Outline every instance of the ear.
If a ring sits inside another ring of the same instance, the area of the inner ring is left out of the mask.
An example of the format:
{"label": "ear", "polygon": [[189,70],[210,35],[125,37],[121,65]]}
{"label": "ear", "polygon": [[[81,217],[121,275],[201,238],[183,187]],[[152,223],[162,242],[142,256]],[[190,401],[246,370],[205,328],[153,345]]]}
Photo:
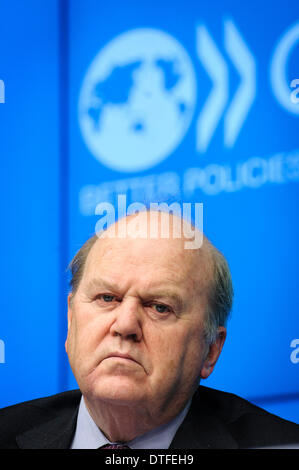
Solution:
{"label": "ear", "polygon": [[72,302],[73,294],[71,293],[70,292],[67,299],[68,307],[67,317],[68,319],[68,334],[65,343],[65,348],[66,352],[68,352],[67,347],[68,337],[71,324],[72,320]]}
{"label": "ear", "polygon": [[225,327],[219,327],[217,331],[217,335],[216,339],[213,343],[209,345],[209,349],[201,370],[200,377],[204,379],[208,378],[212,372],[214,368],[222,350],[226,337],[227,332]]}

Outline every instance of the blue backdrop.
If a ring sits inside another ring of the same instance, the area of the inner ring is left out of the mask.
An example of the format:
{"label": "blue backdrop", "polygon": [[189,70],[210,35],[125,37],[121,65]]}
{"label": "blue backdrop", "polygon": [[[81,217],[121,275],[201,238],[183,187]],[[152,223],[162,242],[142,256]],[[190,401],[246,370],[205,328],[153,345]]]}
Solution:
{"label": "blue backdrop", "polygon": [[0,348],[0,407],[77,387],[64,350],[66,331],[67,264],[79,247],[94,231],[98,217],[94,211],[99,202],[116,203],[118,194],[126,195],[127,203],[173,201],[203,203],[204,232],[226,255],[231,267],[235,290],[235,303],[222,356],[206,385],[238,394],[288,419],[299,422],[299,384],[298,255],[299,135],[299,6],[297,1],[258,2],[214,1],[170,0],[145,2],[112,0],[106,3],[93,0],[5,2],[0,0],[2,24],[0,32],[0,123],[2,226]]}

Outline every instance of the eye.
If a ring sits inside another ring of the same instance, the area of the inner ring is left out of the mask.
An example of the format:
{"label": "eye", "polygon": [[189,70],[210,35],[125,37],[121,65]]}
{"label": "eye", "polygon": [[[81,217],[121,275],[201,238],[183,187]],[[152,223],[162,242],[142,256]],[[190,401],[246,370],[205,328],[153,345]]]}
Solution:
{"label": "eye", "polygon": [[119,299],[117,299],[115,295],[109,294],[99,294],[97,297],[97,299],[104,302],[105,303],[110,303],[115,301],[119,301]]}
{"label": "eye", "polygon": [[102,297],[105,302],[111,302],[116,298],[113,295],[105,294],[103,294]]}
{"label": "eye", "polygon": [[154,307],[157,312],[162,314],[166,313],[170,313],[172,311],[171,308],[166,305],[162,304],[153,304]]}

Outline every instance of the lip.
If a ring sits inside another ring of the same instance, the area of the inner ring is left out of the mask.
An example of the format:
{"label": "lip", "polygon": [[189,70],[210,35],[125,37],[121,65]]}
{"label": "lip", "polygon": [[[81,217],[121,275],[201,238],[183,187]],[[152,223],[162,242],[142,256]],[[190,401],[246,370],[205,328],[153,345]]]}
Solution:
{"label": "lip", "polygon": [[134,362],[138,363],[131,355],[127,354],[120,353],[116,352],[112,353],[111,353],[104,359],[112,358],[114,357],[123,359],[130,360]]}

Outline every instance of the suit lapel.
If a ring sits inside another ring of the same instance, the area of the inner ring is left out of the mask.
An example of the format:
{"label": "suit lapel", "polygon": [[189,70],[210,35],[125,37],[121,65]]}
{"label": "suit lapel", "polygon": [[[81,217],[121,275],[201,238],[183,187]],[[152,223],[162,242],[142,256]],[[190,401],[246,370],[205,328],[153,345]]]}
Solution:
{"label": "suit lapel", "polygon": [[234,449],[238,448],[238,444],[232,436],[224,422],[218,418],[216,414],[202,398],[198,390],[194,397],[189,411],[185,419],[179,428],[171,444],[170,449]]}
{"label": "suit lapel", "polygon": [[62,415],[48,421],[39,426],[25,432],[17,436],[16,439],[18,446],[23,449],[68,449],[71,444],[73,436],[75,432],[78,409],[74,413],[74,411],[66,413],[64,412]]}

